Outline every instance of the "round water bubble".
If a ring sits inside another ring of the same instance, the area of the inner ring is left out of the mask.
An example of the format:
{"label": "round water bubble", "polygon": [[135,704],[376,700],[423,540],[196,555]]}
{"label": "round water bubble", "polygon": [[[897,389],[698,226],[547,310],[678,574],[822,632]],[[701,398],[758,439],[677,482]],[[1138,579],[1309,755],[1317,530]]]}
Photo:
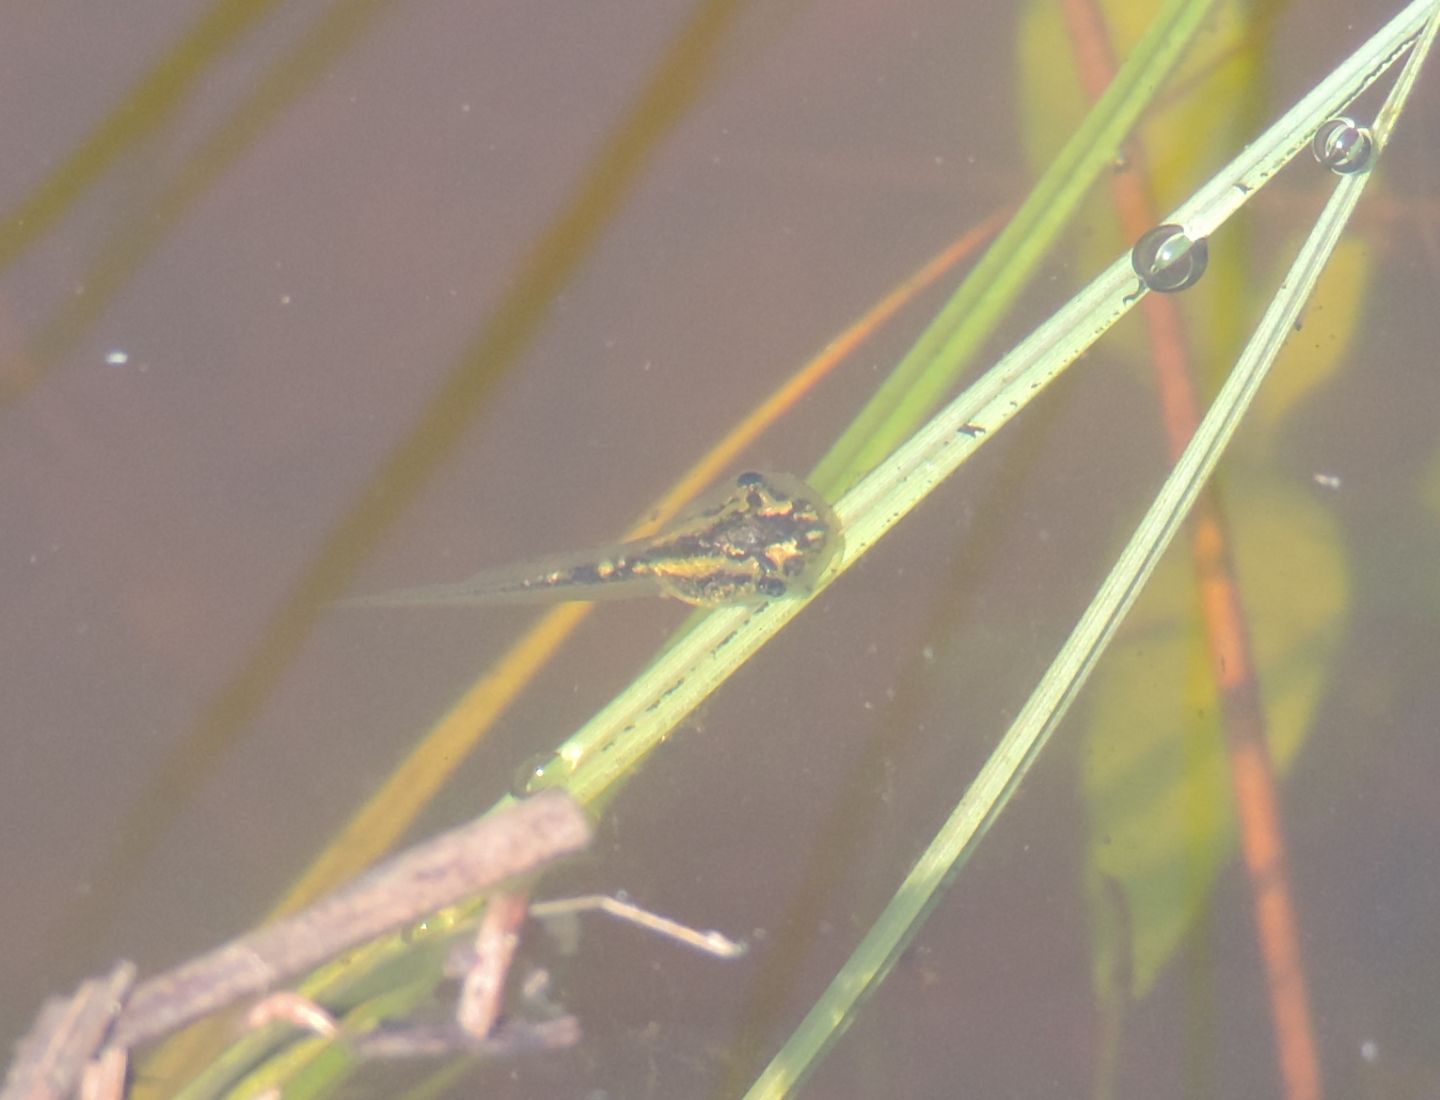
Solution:
{"label": "round water bubble", "polygon": [[1318,128],[1311,144],[1312,153],[1319,164],[1338,174],[1355,174],[1368,168],[1373,158],[1374,142],[1370,129],[1360,125],[1348,117],[1340,116],[1328,120]]}
{"label": "round water bubble", "polygon": [[549,751],[537,753],[526,759],[512,774],[509,792],[513,797],[523,798],[550,787],[559,785],[573,769],[569,767],[558,752]]}
{"label": "round water bubble", "polygon": [[1194,240],[1187,235],[1181,226],[1174,224],[1164,224],[1149,230],[1137,242],[1132,250],[1132,267],[1147,288],[1155,292],[1168,293],[1180,291],[1192,286],[1205,271],[1208,261],[1208,247],[1205,239]]}

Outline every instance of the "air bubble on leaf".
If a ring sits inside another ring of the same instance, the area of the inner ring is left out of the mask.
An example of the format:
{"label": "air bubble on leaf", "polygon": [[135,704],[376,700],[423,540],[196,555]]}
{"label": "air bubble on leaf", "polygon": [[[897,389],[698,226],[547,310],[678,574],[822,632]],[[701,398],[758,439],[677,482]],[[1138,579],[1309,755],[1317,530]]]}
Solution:
{"label": "air bubble on leaf", "polygon": [[1181,226],[1174,224],[1164,224],[1151,229],[1141,237],[1134,247],[1131,255],[1133,269],[1147,288],[1155,292],[1170,293],[1186,289],[1195,283],[1205,271],[1208,260],[1208,247],[1205,239],[1194,240],[1187,235]]}
{"label": "air bubble on leaf", "polygon": [[534,754],[523,762],[511,777],[510,792],[513,797],[522,798],[547,788],[560,785],[573,770],[569,767],[558,752],[549,751]]}
{"label": "air bubble on leaf", "polygon": [[1374,142],[1370,129],[1358,124],[1351,118],[1340,116],[1326,121],[1317,130],[1311,145],[1312,154],[1320,165],[1342,175],[1358,173],[1368,168],[1373,158]]}

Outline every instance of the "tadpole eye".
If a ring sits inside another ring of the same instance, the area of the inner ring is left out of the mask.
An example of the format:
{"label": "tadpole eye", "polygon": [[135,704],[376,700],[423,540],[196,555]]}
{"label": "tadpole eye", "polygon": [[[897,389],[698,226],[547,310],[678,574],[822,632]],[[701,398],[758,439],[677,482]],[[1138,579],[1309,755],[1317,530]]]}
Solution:
{"label": "tadpole eye", "polygon": [[736,479],[736,483],[738,487],[746,488],[761,484],[765,478],[761,473],[754,471],[747,471],[738,475]]}
{"label": "tadpole eye", "polygon": [[756,591],[768,598],[776,598],[784,596],[787,590],[787,585],[782,579],[771,577],[765,577],[756,582]]}

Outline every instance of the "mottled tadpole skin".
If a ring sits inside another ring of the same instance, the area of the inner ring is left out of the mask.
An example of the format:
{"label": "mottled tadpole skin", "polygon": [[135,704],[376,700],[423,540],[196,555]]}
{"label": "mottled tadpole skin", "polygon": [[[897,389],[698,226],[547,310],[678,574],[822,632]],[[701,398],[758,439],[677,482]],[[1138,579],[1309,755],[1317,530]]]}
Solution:
{"label": "mottled tadpole skin", "polygon": [[822,496],[792,474],[752,472],[740,474],[697,503],[690,512],[653,537],[579,553],[556,555],[482,572],[462,582],[407,589],[344,601],[346,607],[459,606],[481,604],[586,600],[661,594],[698,606],[710,607],[808,595],[843,543],[838,520]]}
{"label": "mottled tadpole skin", "polygon": [[749,603],[790,596],[806,596],[843,544],[838,522],[828,504],[816,491],[790,474],[747,472],[732,480],[725,492],[655,539],[652,567],[668,595],[699,606]]}

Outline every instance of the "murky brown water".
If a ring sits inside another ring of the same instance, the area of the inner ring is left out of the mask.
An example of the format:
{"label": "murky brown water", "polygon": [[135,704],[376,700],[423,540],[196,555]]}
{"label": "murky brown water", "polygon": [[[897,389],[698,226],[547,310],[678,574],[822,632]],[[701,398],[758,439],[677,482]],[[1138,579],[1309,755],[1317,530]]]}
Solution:
{"label": "murky brown water", "polygon": [[[152,971],[242,930],[262,914],[456,695],[525,628],[534,610],[304,614],[304,601],[464,577],[483,566],[606,541],[787,373],[952,236],[1023,191],[1011,15],[982,5],[528,5],[312,3],[207,7],[173,2],[132,11],[61,2],[1,13],[0,308],[0,658],[3,710],[0,1044],[19,1034],[42,999],[123,956]],[[722,965],[610,925],[587,926],[580,954],[559,965],[556,992],[587,1032],[579,1052],[466,1079],[466,1095],[720,1096],[773,1053],[872,920],[1066,634],[1164,467],[1152,397],[1101,349],[773,644],[664,749],[609,813],[596,853],[555,886],[625,891],[663,912],[758,940],[748,960]],[[1318,715],[1285,793],[1295,883],[1324,1065],[1335,1095],[1421,1095],[1440,1086],[1435,1025],[1437,815],[1440,485],[1434,356],[1440,232],[1435,216],[1437,76],[1432,70],[1360,223],[1378,263],[1357,351],[1273,441],[1266,472],[1311,497],[1342,533],[1351,603]],[[1085,805],[1076,785],[1081,711],[813,1085],[813,1096],[1087,1096],[1101,1057],[1082,889]],[[1243,874],[1229,861],[1207,930],[1128,1020],[1116,1078],[1125,1096],[1274,1095],[1274,1059]],[[657,601],[603,606],[440,796],[426,829],[472,816],[505,790],[518,763],[555,745],[632,677],[685,612]],[[748,456],[749,464],[805,473],[920,329],[923,308],[869,345]],[[1261,113],[1269,118],[1341,52],[1336,27],[1378,25],[1383,9],[1323,4],[1282,17]],[[1024,333],[1086,273],[1059,259],[998,341]],[[1262,205],[1255,237],[1296,231],[1313,202]],[[649,115],[631,114],[689,33],[695,40]],[[14,222],[21,203],[58,174],[78,182]],[[1255,285],[1269,286],[1271,254],[1256,244]]]}

